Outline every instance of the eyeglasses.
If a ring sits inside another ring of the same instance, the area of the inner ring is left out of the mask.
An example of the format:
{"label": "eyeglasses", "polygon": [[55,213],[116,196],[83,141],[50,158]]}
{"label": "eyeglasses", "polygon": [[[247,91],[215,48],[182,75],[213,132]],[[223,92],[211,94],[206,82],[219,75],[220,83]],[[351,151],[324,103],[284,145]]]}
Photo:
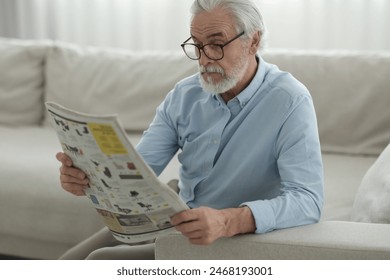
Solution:
{"label": "eyeglasses", "polygon": [[181,44],[181,46],[184,52],[187,56],[189,58],[193,60],[199,60],[201,57],[201,50],[203,50],[203,52],[209,59],[214,60],[220,60],[224,57],[224,53],[223,49],[224,47],[232,42],[242,36],[245,32],[244,31],[239,34],[230,40],[223,44],[206,44],[202,46],[195,44],[191,43],[187,43],[191,38],[192,37],[189,38]]}

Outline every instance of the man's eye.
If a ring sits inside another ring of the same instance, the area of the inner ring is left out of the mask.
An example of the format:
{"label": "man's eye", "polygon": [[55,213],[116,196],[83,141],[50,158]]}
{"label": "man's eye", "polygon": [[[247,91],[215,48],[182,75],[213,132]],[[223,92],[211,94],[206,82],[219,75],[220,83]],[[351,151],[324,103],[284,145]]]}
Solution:
{"label": "man's eye", "polygon": [[212,50],[219,50],[220,48],[220,46],[216,44],[211,44],[206,46],[208,47],[208,48]]}

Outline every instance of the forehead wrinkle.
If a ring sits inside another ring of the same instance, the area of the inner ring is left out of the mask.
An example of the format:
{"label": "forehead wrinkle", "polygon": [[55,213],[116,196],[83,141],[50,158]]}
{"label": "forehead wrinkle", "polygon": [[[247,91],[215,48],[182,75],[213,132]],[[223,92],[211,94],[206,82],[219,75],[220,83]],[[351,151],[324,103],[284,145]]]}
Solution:
{"label": "forehead wrinkle", "polygon": [[191,26],[191,37],[194,39],[200,40],[200,41],[204,40],[206,41],[211,39],[216,38],[228,39],[230,35],[228,34],[232,33],[233,34],[232,30],[236,30],[233,27],[225,22],[222,23],[224,24],[218,25],[213,24],[211,25],[206,25],[203,27],[197,27]]}
{"label": "forehead wrinkle", "polygon": [[[223,33],[225,32],[216,32],[211,34],[210,34],[205,37],[206,41],[207,40],[214,38],[219,37],[225,38],[227,36]],[[193,34],[191,34],[191,37],[194,39],[199,39]]]}

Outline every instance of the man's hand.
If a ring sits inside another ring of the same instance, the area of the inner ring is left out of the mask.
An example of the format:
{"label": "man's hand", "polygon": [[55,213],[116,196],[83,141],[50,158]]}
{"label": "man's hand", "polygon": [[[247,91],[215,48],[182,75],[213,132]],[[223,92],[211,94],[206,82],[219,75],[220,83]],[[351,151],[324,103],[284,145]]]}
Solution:
{"label": "man's hand", "polygon": [[67,191],[77,196],[85,195],[84,189],[88,187],[89,182],[85,173],[77,168],[73,167],[73,163],[71,159],[64,153],[59,152],[56,155],[57,160],[61,162],[62,164],[60,168],[60,180],[62,188]]}
{"label": "man's hand", "polygon": [[254,219],[251,211],[248,207],[232,208],[218,210],[206,207],[199,207],[201,208],[192,209],[183,211],[173,216],[171,220],[172,225],[185,236],[187,237],[192,244],[203,245],[207,245],[222,237],[230,237],[239,234],[248,233],[252,233],[256,230]]}

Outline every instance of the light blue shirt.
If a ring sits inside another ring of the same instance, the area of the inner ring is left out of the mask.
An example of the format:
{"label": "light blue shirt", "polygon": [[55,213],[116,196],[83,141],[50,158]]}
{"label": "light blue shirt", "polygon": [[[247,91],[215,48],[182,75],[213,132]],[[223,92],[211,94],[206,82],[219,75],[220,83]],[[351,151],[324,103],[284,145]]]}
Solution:
{"label": "light blue shirt", "polygon": [[246,205],[251,209],[256,223],[256,233],[262,233],[277,229],[313,223],[319,221],[323,200],[323,172],[316,117],[311,97],[307,89],[291,75],[266,62],[260,58],[260,62],[256,75],[249,85],[237,96],[226,104],[220,96],[215,96],[202,90],[197,74],[180,81],[157,109],[156,115],[148,130],[144,134],[137,149],[156,174],[160,174],[175,153],[180,150],[178,157],[181,164],[179,185],[181,198],[191,207],[205,206],[220,209]]}

